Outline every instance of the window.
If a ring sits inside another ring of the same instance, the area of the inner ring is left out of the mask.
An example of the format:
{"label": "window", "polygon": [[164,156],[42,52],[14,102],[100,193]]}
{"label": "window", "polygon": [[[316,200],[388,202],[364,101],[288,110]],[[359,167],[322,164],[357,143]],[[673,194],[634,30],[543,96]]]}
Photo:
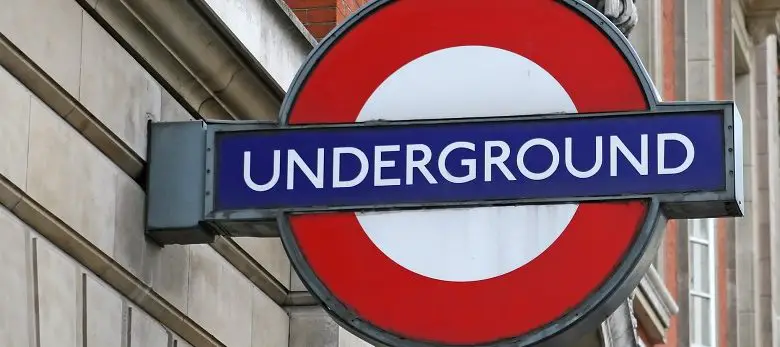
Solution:
{"label": "window", "polygon": [[689,258],[690,280],[690,338],[692,347],[716,347],[716,316],[715,255],[715,219],[699,219],[689,221]]}

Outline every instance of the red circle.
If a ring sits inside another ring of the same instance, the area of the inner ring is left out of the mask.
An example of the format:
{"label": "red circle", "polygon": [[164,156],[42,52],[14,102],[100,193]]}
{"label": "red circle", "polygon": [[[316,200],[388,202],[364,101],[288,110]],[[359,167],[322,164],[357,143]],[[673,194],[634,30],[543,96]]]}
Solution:
{"label": "red circle", "polygon": [[[520,336],[554,321],[576,307],[601,286],[623,260],[645,218],[647,206],[641,202],[581,204],[569,226],[548,250],[528,264],[503,276],[476,282],[448,282],[423,277],[401,267],[386,256],[368,239],[352,212],[290,216],[291,230],[301,253],[316,276],[333,296],[360,317],[378,328],[408,339],[456,345],[486,343]],[[445,5],[435,1],[396,0],[389,3],[354,25],[332,45],[305,79],[297,93],[291,95],[293,103],[287,119],[289,124],[340,123],[354,122],[367,99],[385,79],[404,65],[425,54],[450,47],[476,45],[496,47],[517,53],[540,65],[562,84],[580,113],[648,110],[647,98],[630,64],[603,31],[568,5],[552,0],[519,1],[515,0],[448,0]]]}

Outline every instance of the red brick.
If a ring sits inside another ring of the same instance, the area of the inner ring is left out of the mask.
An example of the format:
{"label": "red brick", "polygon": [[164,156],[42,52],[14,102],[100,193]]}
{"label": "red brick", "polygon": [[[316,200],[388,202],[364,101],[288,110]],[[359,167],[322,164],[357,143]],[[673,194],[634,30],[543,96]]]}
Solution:
{"label": "red brick", "polygon": [[675,77],[676,79],[675,67],[676,69],[675,40],[675,0],[663,0],[662,7],[662,22],[663,68],[664,81],[663,90],[663,96],[665,101],[670,101],[674,99],[677,91]]}
{"label": "red brick", "polygon": [[307,18],[306,23],[332,23],[336,21],[336,7],[327,8],[311,9],[307,10]]}
{"label": "red brick", "polygon": [[348,15],[352,13],[357,10],[359,6],[358,5],[355,0],[339,0],[338,4],[339,8],[343,11],[345,15]]}
{"label": "red brick", "polygon": [[337,13],[337,22],[340,23],[348,17],[353,13],[357,11],[361,6],[369,1],[347,0],[338,0],[337,3],[338,10]]}
{"label": "red brick", "polygon": [[[717,316],[718,345],[722,347],[727,347],[729,344],[729,303],[728,298],[729,290],[727,282],[728,280],[728,253],[727,243],[731,242],[728,237],[727,223],[725,219],[718,219],[716,229],[716,247],[717,257],[716,261],[717,305]],[[731,78],[731,72],[727,76],[725,66],[724,31],[721,24],[724,19],[724,12],[728,12],[724,7],[723,0],[715,0],[714,3],[715,24],[711,30],[714,30],[715,58],[715,68],[716,74],[715,79],[716,99],[722,100],[726,98],[726,92],[725,88],[726,78]]]}
{"label": "red brick", "polygon": [[[677,221],[669,221],[666,228],[665,241],[663,246],[665,255],[664,266],[664,275],[667,288],[675,301],[678,300],[677,272],[678,264],[677,250],[681,246],[677,244],[678,230]],[[667,343],[662,345],[655,346],[678,347],[677,319],[677,315],[673,315],[670,320],[670,326],[667,332]]]}
{"label": "red brick", "polygon": [[637,330],[637,334],[638,333],[640,339],[641,339],[645,346],[651,346],[650,340],[648,337],[646,332],[645,331],[645,327],[643,327],[640,323]]}
{"label": "red brick", "polygon": [[714,31],[715,61],[715,68],[716,74],[715,79],[716,99],[723,100],[725,96],[724,55],[724,35],[722,28],[719,24],[723,22],[723,0],[714,0],[714,20],[717,24],[712,27]]}
{"label": "red brick", "polygon": [[306,27],[309,31],[315,38],[320,39],[327,35],[335,26],[335,23],[313,23],[311,24],[305,24]]}
{"label": "red brick", "polygon": [[[662,0],[662,51],[664,84],[661,89],[664,101],[670,101],[675,99],[677,90],[676,79],[675,20],[675,0]],[[675,301],[679,300],[678,296],[677,271],[679,260],[677,256],[678,247],[687,247],[687,245],[678,245],[677,239],[679,230],[677,221],[669,221],[667,225],[663,247],[664,265],[663,272],[666,286]],[[672,315],[666,337],[667,343],[655,346],[677,347],[679,343],[678,330],[678,315]],[[687,311],[681,314],[688,314]]]}
{"label": "red brick", "polygon": [[300,9],[302,10],[293,10],[293,12],[302,23],[307,23],[308,21],[307,14],[308,10],[304,9]]}
{"label": "red brick", "polygon": [[334,6],[338,0],[285,0],[288,6],[293,9],[315,8],[328,7]]}
{"label": "red brick", "polygon": [[338,9],[336,12],[336,22],[339,23],[343,22],[346,17],[347,17],[341,9]]}

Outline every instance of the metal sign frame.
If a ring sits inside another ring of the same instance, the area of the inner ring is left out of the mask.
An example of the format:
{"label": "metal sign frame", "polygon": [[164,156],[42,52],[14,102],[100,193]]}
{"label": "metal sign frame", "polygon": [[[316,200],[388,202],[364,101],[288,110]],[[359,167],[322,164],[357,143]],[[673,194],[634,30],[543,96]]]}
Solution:
{"label": "metal sign frame", "polygon": [[[704,218],[739,213],[744,200],[740,185],[736,184],[737,180],[742,174],[740,151],[735,151],[735,144],[741,143],[741,122],[739,114],[732,102],[677,103],[659,104],[654,112],[620,112],[581,114],[554,114],[531,116],[483,118],[371,122],[363,123],[348,123],[317,125],[299,125],[280,127],[270,126],[266,123],[204,123],[207,150],[204,204],[204,221],[255,221],[274,218],[285,213],[292,213],[342,211],[370,211],[480,206],[494,206],[528,204],[538,204],[656,198],[662,203],[662,210],[668,218]],[[215,208],[216,190],[216,181],[219,173],[216,167],[216,156],[218,151],[215,139],[219,134],[237,132],[252,132],[260,135],[266,132],[272,132],[306,130],[349,129],[447,124],[463,124],[568,120],[577,119],[585,121],[597,118],[703,112],[716,111],[721,113],[725,143],[723,153],[726,158],[724,172],[726,179],[725,189],[718,192],[686,192],[682,193],[578,196],[555,198],[497,200],[485,201],[458,201],[435,203],[424,203],[368,205],[323,206],[288,208],[240,210],[236,211],[226,210],[222,211]]]}

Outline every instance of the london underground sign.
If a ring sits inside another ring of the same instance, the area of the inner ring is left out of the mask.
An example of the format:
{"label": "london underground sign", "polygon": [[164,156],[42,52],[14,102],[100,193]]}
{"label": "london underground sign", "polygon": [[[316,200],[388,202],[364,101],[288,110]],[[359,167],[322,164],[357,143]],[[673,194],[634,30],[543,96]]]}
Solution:
{"label": "london underground sign", "polygon": [[651,83],[627,41],[606,18],[580,1],[450,0],[445,3],[420,0],[377,0],[344,22],[314,50],[294,81],[282,107],[279,124],[219,122],[163,123],[152,125],[147,232],[162,243],[207,242],[214,232],[229,235],[272,236],[277,229],[292,263],[307,288],[340,325],[368,341],[389,346],[513,346],[568,343],[593,330],[627,298],[652,262],[666,219],[743,216],[741,120],[733,102],[660,103]]}
{"label": "london underground sign", "polygon": [[569,201],[575,198],[594,198],[640,194],[672,194],[661,199],[673,201],[681,198],[678,193],[719,190],[728,179],[722,149],[724,141],[724,114],[722,109],[681,113],[589,116],[508,117],[487,120],[392,122],[383,125],[294,127],[283,130],[219,133],[216,139],[217,157],[215,210],[278,209],[340,208],[442,204],[483,204],[487,201],[550,199]]}

